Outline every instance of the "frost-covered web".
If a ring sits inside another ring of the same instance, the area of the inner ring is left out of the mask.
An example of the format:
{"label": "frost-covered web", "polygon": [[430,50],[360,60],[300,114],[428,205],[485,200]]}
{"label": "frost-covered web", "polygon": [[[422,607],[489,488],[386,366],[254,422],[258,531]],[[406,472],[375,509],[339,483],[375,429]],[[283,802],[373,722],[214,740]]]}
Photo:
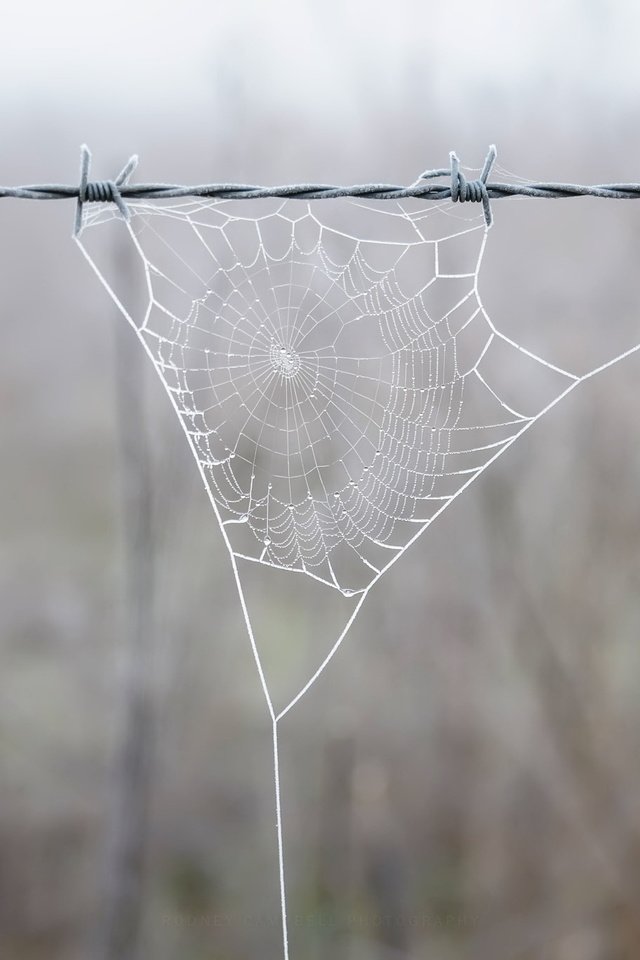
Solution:
{"label": "frost-covered web", "polygon": [[[168,391],[196,459],[231,558],[247,628],[273,726],[276,809],[285,958],[288,952],[278,757],[278,723],[313,684],[342,642],[371,587],[433,520],[535,421],[595,370],[580,376],[534,355],[498,329],[483,308],[478,289],[478,273],[488,233],[482,213],[463,211],[449,203],[330,201],[190,201],[163,205],[136,203],[128,229],[147,302],[136,312],[129,308],[114,279],[99,269],[87,246],[92,227],[116,217],[112,207],[94,207],[86,216],[81,248],[135,330]],[[328,638],[328,653],[298,693],[279,711],[271,699],[243,590],[239,561],[266,565],[308,576],[354,601],[340,636]]]}
{"label": "frost-covered web", "polygon": [[[485,226],[445,216],[448,233],[442,233],[442,208],[409,212],[387,202],[375,208],[339,201],[331,220],[357,205],[361,230],[363,213],[378,226],[359,236],[326,224],[329,202],[303,203],[281,203],[257,218],[242,216],[247,204],[193,202],[169,208],[136,206],[132,236],[147,273],[149,308],[134,323],[175,403],[235,554],[250,560],[305,573],[350,596],[367,589],[414,538],[514,437],[537,411],[517,409],[504,398],[487,359],[494,345],[510,345],[482,310],[476,283]],[[544,380],[552,370],[562,389],[573,377],[538,361]]]}

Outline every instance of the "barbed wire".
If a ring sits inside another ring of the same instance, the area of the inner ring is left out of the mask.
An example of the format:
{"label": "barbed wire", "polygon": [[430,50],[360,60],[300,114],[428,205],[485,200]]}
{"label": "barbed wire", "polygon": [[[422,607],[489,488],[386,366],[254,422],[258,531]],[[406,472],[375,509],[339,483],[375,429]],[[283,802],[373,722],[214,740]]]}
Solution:
{"label": "barbed wire", "polygon": [[[556,182],[505,183],[488,181],[488,177],[497,155],[495,145],[490,147],[480,175],[476,180],[468,180],[460,169],[459,159],[453,150],[450,154],[450,167],[424,171],[414,183],[406,186],[381,183],[358,184],[345,186],[317,183],[308,183],[268,186],[233,183],[219,183],[196,185],[181,185],[162,183],[130,183],[129,178],[138,165],[138,157],[133,155],[114,180],[89,181],[91,153],[85,144],[81,148],[81,167],[80,182],[76,185],[51,183],[8,187],[0,186],[0,198],[39,200],[75,199],[77,203],[74,231],[76,237],[81,231],[84,204],[93,202],[114,203],[124,218],[130,218],[126,201],[143,200],[162,200],[193,197],[220,200],[238,200],[272,198],[311,200],[346,198],[361,198],[373,200],[399,200],[412,198],[429,201],[482,202],[487,226],[492,224],[490,200],[516,196],[546,199],[574,198],[586,196],[607,199],[640,199],[640,183],[617,183],[586,185]],[[432,183],[435,178],[450,177],[450,184]]]}

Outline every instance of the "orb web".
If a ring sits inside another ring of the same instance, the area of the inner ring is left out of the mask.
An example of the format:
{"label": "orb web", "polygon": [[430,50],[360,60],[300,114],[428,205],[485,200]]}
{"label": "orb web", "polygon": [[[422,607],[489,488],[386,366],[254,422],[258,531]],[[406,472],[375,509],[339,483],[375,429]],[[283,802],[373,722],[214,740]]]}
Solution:
{"label": "orb web", "polygon": [[[280,201],[257,217],[246,216],[247,202],[191,202],[168,206],[134,204],[131,236],[144,265],[148,294],[147,311],[133,322],[171,396],[236,556],[310,575],[350,596],[364,592],[414,538],[540,411],[513,408],[486,371],[496,340],[503,348],[510,343],[494,326],[480,303],[476,281],[486,232],[482,218],[451,216],[451,204],[426,209],[413,202],[368,204],[345,200],[320,202]],[[552,373],[557,394],[574,376],[534,357],[542,381]],[[90,212],[88,225],[114,216],[110,208]]]}
{"label": "orb web", "polygon": [[[482,212],[462,210],[449,203],[324,201],[210,201],[199,199],[167,204],[135,203],[126,227],[145,294],[143,306],[129,305],[119,277],[99,267],[89,248],[94,226],[118,220],[110,206],[86,208],[79,247],[134,330],[164,384],[193,452],[230,557],[247,631],[272,724],[275,804],[284,958],[289,956],[279,760],[278,724],[317,680],[345,638],[370,589],[418,537],[511,444],[578,384],[640,348],[640,344],[581,377],[540,358],[497,328],[484,309],[478,289],[478,275],[488,233]],[[254,635],[238,561],[265,565],[311,578],[353,600],[344,626],[317,668],[283,708],[275,707]]]}

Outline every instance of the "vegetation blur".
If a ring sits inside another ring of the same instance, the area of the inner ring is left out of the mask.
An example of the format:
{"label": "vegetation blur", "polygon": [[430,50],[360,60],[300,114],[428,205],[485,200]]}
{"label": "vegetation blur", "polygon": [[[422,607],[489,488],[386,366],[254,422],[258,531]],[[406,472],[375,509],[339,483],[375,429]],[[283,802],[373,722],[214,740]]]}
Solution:
{"label": "vegetation blur", "polygon": [[[640,954],[640,354],[580,386],[506,453],[426,533],[376,586],[335,660],[280,727],[291,960],[635,960]],[[72,243],[73,203],[3,201],[0,210],[0,954],[10,960],[272,960],[281,957],[270,728],[222,540],[180,427],[149,361]],[[375,9],[364,2],[240,2],[215,11],[195,0],[161,13],[157,4],[116,2],[111,21],[89,38],[79,3],[63,0],[28,27],[22,7],[7,11],[19,53],[2,65],[0,183],[74,181],[81,141],[93,148],[95,177],[113,176],[132,152],[140,153],[139,179],[175,182],[412,182],[427,167],[446,166],[449,148],[477,168],[494,141],[500,163],[524,178],[589,182],[640,180],[638,10],[627,0],[511,5],[502,0],[435,11],[413,0]],[[640,341],[640,205],[626,200],[497,200],[479,285],[484,306],[501,330],[546,358],[581,373]],[[295,667],[299,637],[324,611],[301,604],[296,577],[288,591],[263,591],[259,603],[277,681]],[[126,277],[123,247],[104,252]]]}

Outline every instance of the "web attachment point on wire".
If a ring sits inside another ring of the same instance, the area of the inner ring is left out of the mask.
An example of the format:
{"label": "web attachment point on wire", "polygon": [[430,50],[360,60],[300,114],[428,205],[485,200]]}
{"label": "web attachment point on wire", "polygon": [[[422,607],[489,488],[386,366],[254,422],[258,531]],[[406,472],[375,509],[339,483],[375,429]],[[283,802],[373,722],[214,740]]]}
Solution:
{"label": "web attachment point on wire", "polygon": [[129,221],[129,210],[121,195],[120,187],[125,186],[138,163],[137,155],[132,156],[114,180],[90,181],[89,176],[91,161],[91,153],[87,145],[82,144],[81,149],[81,158],[80,179],[73,235],[76,239],[82,231],[83,207],[86,202],[114,202],[124,219]]}
{"label": "web attachment point on wire", "polygon": [[493,223],[492,212],[487,187],[487,180],[497,156],[497,151],[495,145],[491,145],[487,154],[480,176],[474,180],[467,180],[464,174],[460,169],[460,161],[454,150],[450,152],[450,169],[426,170],[418,180],[430,179],[450,174],[451,181],[450,194],[451,202],[482,202],[486,225],[488,229]]}

